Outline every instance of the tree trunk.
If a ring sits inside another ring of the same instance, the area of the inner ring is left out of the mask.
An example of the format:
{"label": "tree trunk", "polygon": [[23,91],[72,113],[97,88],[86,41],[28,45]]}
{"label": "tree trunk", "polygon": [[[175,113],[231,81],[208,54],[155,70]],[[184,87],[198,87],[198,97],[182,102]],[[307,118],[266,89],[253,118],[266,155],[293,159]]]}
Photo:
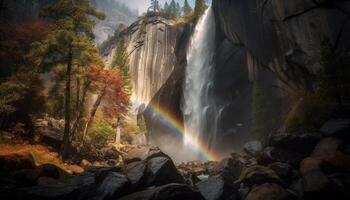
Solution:
{"label": "tree trunk", "polygon": [[76,80],[76,110],[79,110],[80,98],[80,80],[78,77]]}
{"label": "tree trunk", "polygon": [[71,136],[71,140],[72,142],[77,131],[78,125],[80,122],[83,114],[85,101],[87,94],[87,92],[90,86],[91,82],[89,81],[87,81],[84,85],[83,91],[82,92],[82,96],[81,100],[79,104],[79,108],[77,109],[78,113],[77,114],[76,119],[73,126]]}
{"label": "tree trunk", "polygon": [[82,139],[83,143],[85,142],[85,138],[92,123],[97,110],[102,100],[105,95],[106,89],[107,86],[105,86],[101,91],[96,100],[94,104],[90,113],[90,115],[88,120],[85,126],[83,134],[83,138]]}
{"label": "tree trunk", "polygon": [[64,130],[63,141],[61,147],[61,155],[63,159],[63,160],[67,159],[69,151],[70,145],[70,115],[71,111],[70,106],[71,84],[71,80],[72,60],[72,53],[73,55],[72,49],[72,45],[69,46],[67,61],[66,80],[65,99],[65,125]]}

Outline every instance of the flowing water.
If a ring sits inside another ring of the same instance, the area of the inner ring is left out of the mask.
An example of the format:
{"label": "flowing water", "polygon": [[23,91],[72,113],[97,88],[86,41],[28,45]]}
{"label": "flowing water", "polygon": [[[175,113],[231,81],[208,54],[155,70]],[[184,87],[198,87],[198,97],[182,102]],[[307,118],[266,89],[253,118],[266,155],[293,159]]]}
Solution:
{"label": "flowing water", "polygon": [[[184,143],[185,149],[191,149],[195,152],[201,150],[197,148],[204,145],[208,148],[212,142],[210,138],[215,138],[216,126],[215,107],[212,96],[214,69],[213,62],[215,47],[215,20],[213,11],[210,6],[199,20],[195,28],[194,34],[193,34],[187,55],[187,63],[184,86],[184,98],[182,104],[182,109],[184,116],[185,130]],[[197,146],[193,144],[199,144]]]}

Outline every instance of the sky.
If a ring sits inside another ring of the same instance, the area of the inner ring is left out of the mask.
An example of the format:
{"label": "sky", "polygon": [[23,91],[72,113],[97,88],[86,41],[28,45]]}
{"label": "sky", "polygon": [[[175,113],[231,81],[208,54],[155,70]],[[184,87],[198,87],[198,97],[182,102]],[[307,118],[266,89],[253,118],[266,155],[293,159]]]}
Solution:
{"label": "sky", "polygon": [[[116,1],[124,3],[129,7],[132,9],[138,9],[139,13],[141,13],[145,12],[150,5],[151,0],[116,0]],[[159,0],[159,1],[162,7],[166,1],[169,3],[172,0]],[[195,0],[188,0],[188,1],[191,5],[193,8]],[[175,1],[180,3],[180,5],[183,5],[184,0],[175,0]]]}

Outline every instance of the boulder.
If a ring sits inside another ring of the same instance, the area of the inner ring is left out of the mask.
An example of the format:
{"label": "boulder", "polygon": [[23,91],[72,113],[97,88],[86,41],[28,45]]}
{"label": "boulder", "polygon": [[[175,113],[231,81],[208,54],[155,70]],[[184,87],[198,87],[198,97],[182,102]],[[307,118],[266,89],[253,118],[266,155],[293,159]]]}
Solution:
{"label": "boulder", "polygon": [[231,182],[225,181],[225,179],[219,175],[215,176],[212,176],[207,179],[196,184],[196,185],[198,189],[202,195],[206,200],[234,200],[239,199],[239,195],[237,191],[233,186],[233,182]]}
{"label": "boulder", "polygon": [[244,166],[249,167],[254,166],[258,164],[257,159],[250,156],[248,156],[236,153],[231,153],[231,158],[234,158],[232,159],[237,160],[243,164]]}
{"label": "boulder", "polygon": [[297,199],[297,198],[282,187],[276,184],[270,183],[266,183],[264,184],[263,184],[253,188],[248,194],[245,200],[290,200]]}
{"label": "boulder", "polygon": [[23,170],[18,170],[11,173],[12,178],[17,179],[15,180],[21,181],[24,185],[29,186],[34,185],[36,184],[39,177],[39,171],[35,169],[21,169]]}
{"label": "boulder", "polygon": [[333,166],[340,170],[342,170],[349,171],[350,167],[350,156],[345,154],[340,151],[339,150],[340,146],[342,143],[342,141],[338,139],[334,138],[323,138],[317,145],[311,155],[311,157],[316,158]]}
{"label": "boulder", "polygon": [[308,157],[304,159],[300,164],[299,170],[301,175],[304,175],[308,173],[309,172],[316,170],[321,170],[321,168],[322,160],[318,159],[319,158]]}
{"label": "boulder", "polygon": [[269,165],[268,168],[272,169],[280,178],[288,183],[291,182],[291,181],[293,177],[293,171],[292,166],[286,163],[276,162]]}
{"label": "boulder", "polygon": [[33,169],[35,168],[35,164],[34,159],[32,155],[28,153],[29,154],[16,154],[0,155],[0,172],[7,172],[20,170],[25,169]]}
{"label": "boulder", "polygon": [[268,168],[263,166],[257,165],[258,166],[253,166],[245,169],[242,173],[238,181],[236,182],[241,183],[245,184],[244,185],[244,186],[251,187],[254,185],[259,185],[265,183],[272,183],[283,184],[283,183],[279,176],[272,170]]}
{"label": "boulder", "polygon": [[242,162],[240,160],[231,158],[225,158],[227,159],[223,159],[222,161],[215,165],[214,170],[215,175],[221,175],[221,176],[230,178],[234,181],[238,179],[242,171],[244,166]]}
{"label": "boulder", "polygon": [[64,183],[61,181],[53,178],[47,177],[39,177],[37,181],[37,185],[40,186],[64,186]]}
{"label": "boulder", "polygon": [[319,191],[325,188],[327,183],[328,183],[328,179],[326,175],[319,170],[314,170],[307,173],[303,176],[302,177],[302,182],[303,188],[305,192],[312,192]]}
{"label": "boulder", "polygon": [[295,151],[288,150],[280,148],[274,147],[266,147],[258,159],[259,164],[261,164],[265,165],[270,164],[276,162],[288,163],[294,166],[298,166],[301,161],[306,157],[309,155],[305,154]]}
{"label": "boulder", "polygon": [[59,149],[61,145],[63,140],[63,136],[64,122],[63,120],[57,120],[53,118],[47,118],[45,119],[38,119],[36,122],[37,131],[35,131],[39,133],[39,138],[40,142],[44,143],[55,148],[55,149]]}
{"label": "boulder", "polygon": [[126,157],[124,159],[125,163],[130,163],[136,161],[146,160],[150,159],[154,157],[166,157],[170,158],[169,156],[164,153],[157,147],[141,146],[142,147],[138,147],[134,148],[128,152]]}
{"label": "boulder", "polygon": [[168,184],[163,186],[150,188],[146,190],[127,195],[120,198],[119,200],[205,200],[199,192],[195,191],[188,186],[183,184],[178,184],[174,183],[172,184]]}
{"label": "boulder", "polygon": [[184,183],[184,179],[180,174],[176,168],[172,160],[166,157],[152,157],[154,158],[150,158],[147,162],[147,185],[150,186],[157,186],[166,184],[171,183]]}
{"label": "boulder", "polygon": [[320,131],[327,137],[334,137],[349,140],[350,138],[350,119],[332,119],[328,121],[321,127]]}
{"label": "boulder", "polygon": [[269,146],[275,147],[289,151],[298,152],[302,154],[306,154],[307,155],[312,152],[312,151],[319,140],[320,139],[316,136],[308,134],[274,134],[276,135],[272,135],[269,139]]}
{"label": "boulder", "polygon": [[65,185],[63,186],[35,186],[26,188],[22,188],[17,191],[15,195],[17,200],[18,199],[25,199],[56,200],[75,200],[79,199],[80,193],[80,191],[78,187],[70,185]]}
{"label": "boulder", "polygon": [[138,162],[133,162],[126,165],[124,169],[124,172],[130,181],[133,187],[135,188],[139,188],[142,186],[144,186],[146,179],[146,165],[145,161],[136,161]]}
{"label": "boulder", "polygon": [[120,174],[115,172],[109,172],[105,177],[104,179],[100,181],[94,194],[93,200],[112,200],[117,199],[127,193],[130,189],[130,183],[126,176]]}
{"label": "boulder", "polygon": [[252,141],[247,143],[243,146],[243,148],[244,152],[251,156],[256,157],[258,157],[262,151],[263,149],[262,143],[259,141]]}
{"label": "boulder", "polygon": [[118,171],[122,170],[118,167],[108,167],[104,168],[97,168],[89,170],[89,172],[93,173],[95,178],[95,184],[99,185],[104,179],[112,173],[116,172],[120,172]]}
{"label": "boulder", "polygon": [[44,164],[37,167],[37,168],[40,177],[48,177],[56,179],[59,179],[61,173],[64,173],[62,169],[61,169],[55,165],[51,164]]}

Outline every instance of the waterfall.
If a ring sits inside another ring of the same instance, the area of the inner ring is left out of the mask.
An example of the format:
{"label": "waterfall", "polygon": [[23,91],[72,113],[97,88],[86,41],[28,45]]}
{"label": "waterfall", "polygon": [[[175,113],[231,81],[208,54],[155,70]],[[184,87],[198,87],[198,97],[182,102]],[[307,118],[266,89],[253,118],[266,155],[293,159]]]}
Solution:
{"label": "waterfall", "polygon": [[212,96],[213,84],[213,75],[214,69],[213,62],[215,46],[215,20],[213,11],[210,6],[199,20],[196,26],[192,37],[187,55],[187,65],[185,75],[185,81],[183,87],[183,96],[182,109],[184,117],[185,132],[184,143],[185,148],[200,148],[193,145],[194,144],[204,144],[208,147],[211,142],[205,139],[206,134],[215,134],[216,125],[214,113],[215,113],[215,107]]}

